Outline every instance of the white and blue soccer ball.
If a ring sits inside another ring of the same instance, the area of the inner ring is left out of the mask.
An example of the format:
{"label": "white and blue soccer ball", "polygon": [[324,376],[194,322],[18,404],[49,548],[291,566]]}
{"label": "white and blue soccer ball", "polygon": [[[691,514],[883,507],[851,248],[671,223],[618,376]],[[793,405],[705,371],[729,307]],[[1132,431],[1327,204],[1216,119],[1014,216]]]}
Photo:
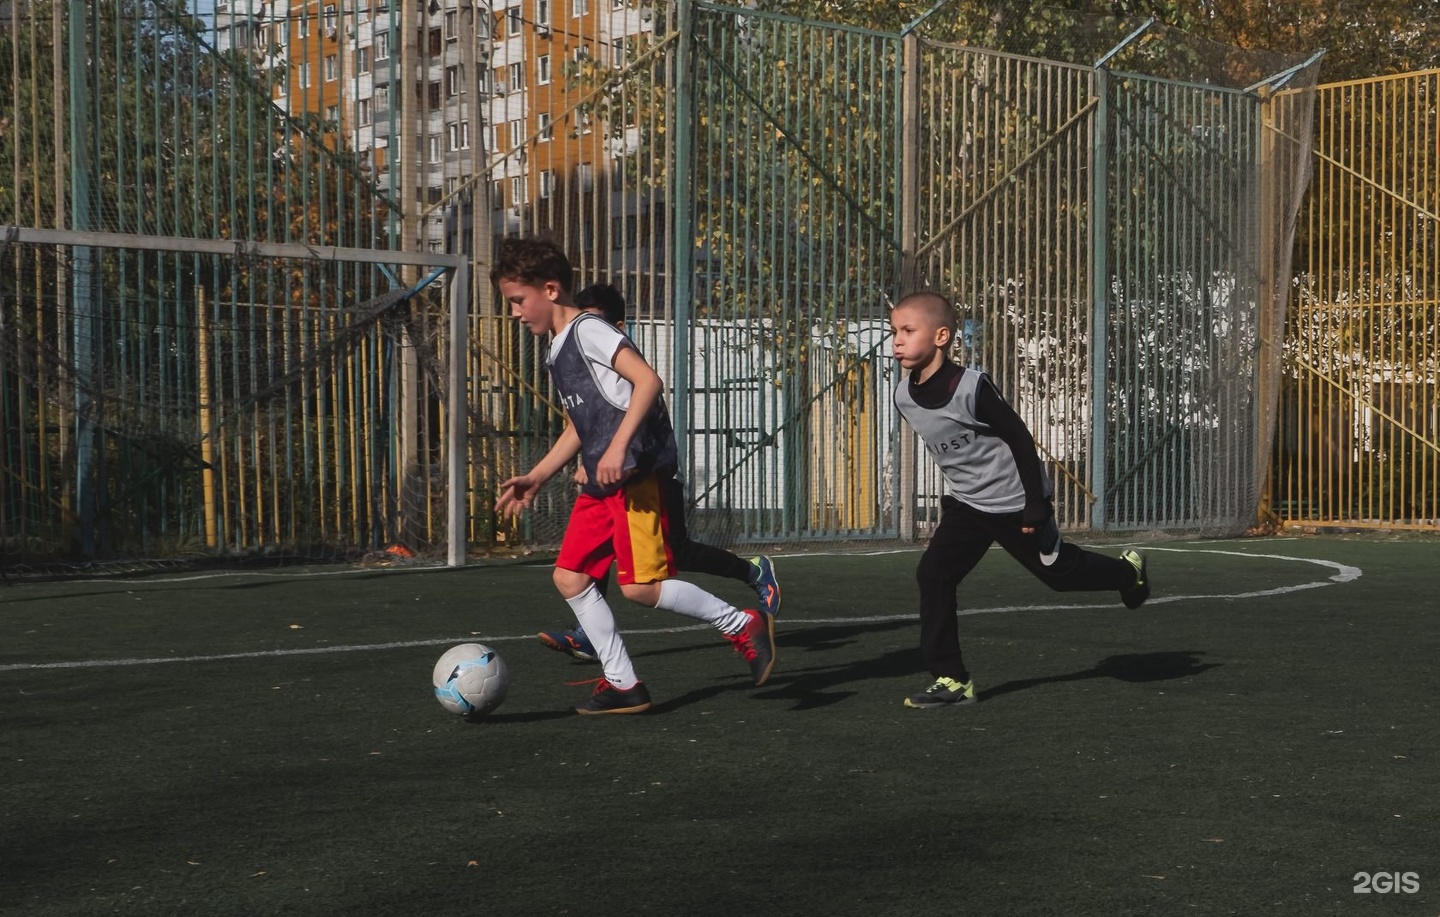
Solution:
{"label": "white and blue soccer ball", "polygon": [[453,647],[443,654],[434,667],[432,679],[436,698],[447,711],[460,716],[473,717],[485,715],[497,708],[505,699],[508,689],[508,671],[505,662],[495,650],[483,644],[469,643]]}

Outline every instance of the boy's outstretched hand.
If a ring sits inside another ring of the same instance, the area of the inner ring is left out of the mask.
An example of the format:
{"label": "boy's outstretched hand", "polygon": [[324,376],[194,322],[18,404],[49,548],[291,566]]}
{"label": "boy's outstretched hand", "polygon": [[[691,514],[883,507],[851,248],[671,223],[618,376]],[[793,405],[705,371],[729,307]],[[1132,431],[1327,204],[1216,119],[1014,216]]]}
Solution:
{"label": "boy's outstretched hand", "polygon": [[496,512],[502,515],[517,516],[531,505],[539,489],[539,483],[530,474],[509,478],[501,484],[501,493],[496,504]]}

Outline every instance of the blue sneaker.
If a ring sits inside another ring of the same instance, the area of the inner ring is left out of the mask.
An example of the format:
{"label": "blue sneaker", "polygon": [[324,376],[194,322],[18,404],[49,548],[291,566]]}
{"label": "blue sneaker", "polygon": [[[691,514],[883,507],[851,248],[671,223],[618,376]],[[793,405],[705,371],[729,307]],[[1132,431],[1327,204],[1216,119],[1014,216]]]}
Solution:
{"label": "blue sneaker", "polygon": [[545,645],[557,651],[566,653],[580,661],[594,661],[597,657],[595,649],[581,627],[540,632],[537,636]]}
{"label": "blue sneaker", "polygon": [[781,604],[781,591],[775,575],[773,563],[769,557],[762,555],[748,559],[754,570],[750,584],[759,598],[762,610],[773,618],[779,615]]}

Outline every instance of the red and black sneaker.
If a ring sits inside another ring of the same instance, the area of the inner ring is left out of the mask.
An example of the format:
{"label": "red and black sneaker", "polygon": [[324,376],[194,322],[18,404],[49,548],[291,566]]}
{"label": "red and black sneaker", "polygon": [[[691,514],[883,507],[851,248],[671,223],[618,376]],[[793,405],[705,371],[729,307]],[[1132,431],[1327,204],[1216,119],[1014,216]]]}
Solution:
{"label": "red and black sneaker", "polygon": [[734,646],[735,652],[741,655],[749,665],[756,686],[764,685],[768,680],[775,663],[774,617],[755,610],[744,610],[748,622],[740,632],[727,636]]}
{"label": "red and black sneaker", "polygon": [[621,690],[605,679],[597,679],[596,688],[586,701],[575,708],[576,712],[583,715],[606,714],[634,714],[643,712],[651,708],[651,699],[643,682],[638,682],[630,688]]}

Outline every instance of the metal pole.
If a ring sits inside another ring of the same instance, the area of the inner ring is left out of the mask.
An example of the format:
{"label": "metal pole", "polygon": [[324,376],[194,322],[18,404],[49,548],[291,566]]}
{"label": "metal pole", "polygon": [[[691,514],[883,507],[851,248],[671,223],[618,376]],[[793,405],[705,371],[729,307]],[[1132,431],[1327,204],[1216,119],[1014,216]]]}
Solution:
{"label": "metal pole", "polygon": [[449,503],[447,541],[448,549],[447,564],[453,568],[465,565],[468,543],[468,438],[467,381],[468,329],[471,283],[469,264],[463,263],[455,268],[449,285],[452,295],[450,331],[447,467]]}
{"label": "metal pole", "polygon": [[1109,137],[1109,75],[1102,66],[1094,69],[1095,86],[1098,102],[1092,130],[1090,213],[1090,234],[1092,309],[1090,343],[1091,379],[1091,408],[1090,489],[1094,497],[1090,509],[1090,527],[1098,532],[1106,527],[1107,508],[1106,501],[1108,458],[1107,413],[1108,373],[1109,232],[1108,205]]}
{"label": "metal pole", "polygon": [[692,164],[694,96],[692,47],[694,39],[693,0],[678,0],[676,24],[679,34],[674,57],[674,125],[674,165],[669,192],[673,217],[671,288],[674,316],[674,326],[672,342],[673,394],[670,404],[677,441],[682,445],[678,453],[679,473],[683,475],[687,469],[692,439],[689,435],[691,383],[690,343],[692,331],[695,248],[692,226],[693,211]]}
{"label": "metal pole", "polygon": [[[901,171],[899,208],[901,232],[900,244],[901,264],[899,297],[914,290],[919,282],[918,250],[920,246],[918,204],[920,132],[919,119],[920,54],[918,37],[909,31],[901,38],[901,104],[900,159]],[[915,512],[917,496],[917,445],[914,433],[902,419],[899,425],[899,514],[898,521],[900,539],[911,540],[917,537]]]}
{"label": "metal pole", "polygon": [[198,384],[200,449],[202,464],[202,482],[204,527],[207,547],[213,549],[218,547],[214,480],[214,431],[212,427],[212,396],[210,354],[210,339],[205,292],[203,287],[197,287],[197,357],[199,376]]}
{"label": "metal pole", "polygon": [[[95,433],[91,420],[90,388],[94,366],[94,322],[92,290],[92,252],[88,247],[78,246],[73,249],[73,294],[72,357],[76,384],[74,393],[76,442],[76,504],[78,523],[78,550],[83,558],[89,559],[95,556]],[[94,27],[93,16],[99,16],[98,10],[82,0],[70,0],[68,48],[70,78],[71,206],[71,229],[82,231],[92,229],[90,172],[92,168],[90,114],[92,109],[89,82],[94,60],[88,48],[86,26]]]}

